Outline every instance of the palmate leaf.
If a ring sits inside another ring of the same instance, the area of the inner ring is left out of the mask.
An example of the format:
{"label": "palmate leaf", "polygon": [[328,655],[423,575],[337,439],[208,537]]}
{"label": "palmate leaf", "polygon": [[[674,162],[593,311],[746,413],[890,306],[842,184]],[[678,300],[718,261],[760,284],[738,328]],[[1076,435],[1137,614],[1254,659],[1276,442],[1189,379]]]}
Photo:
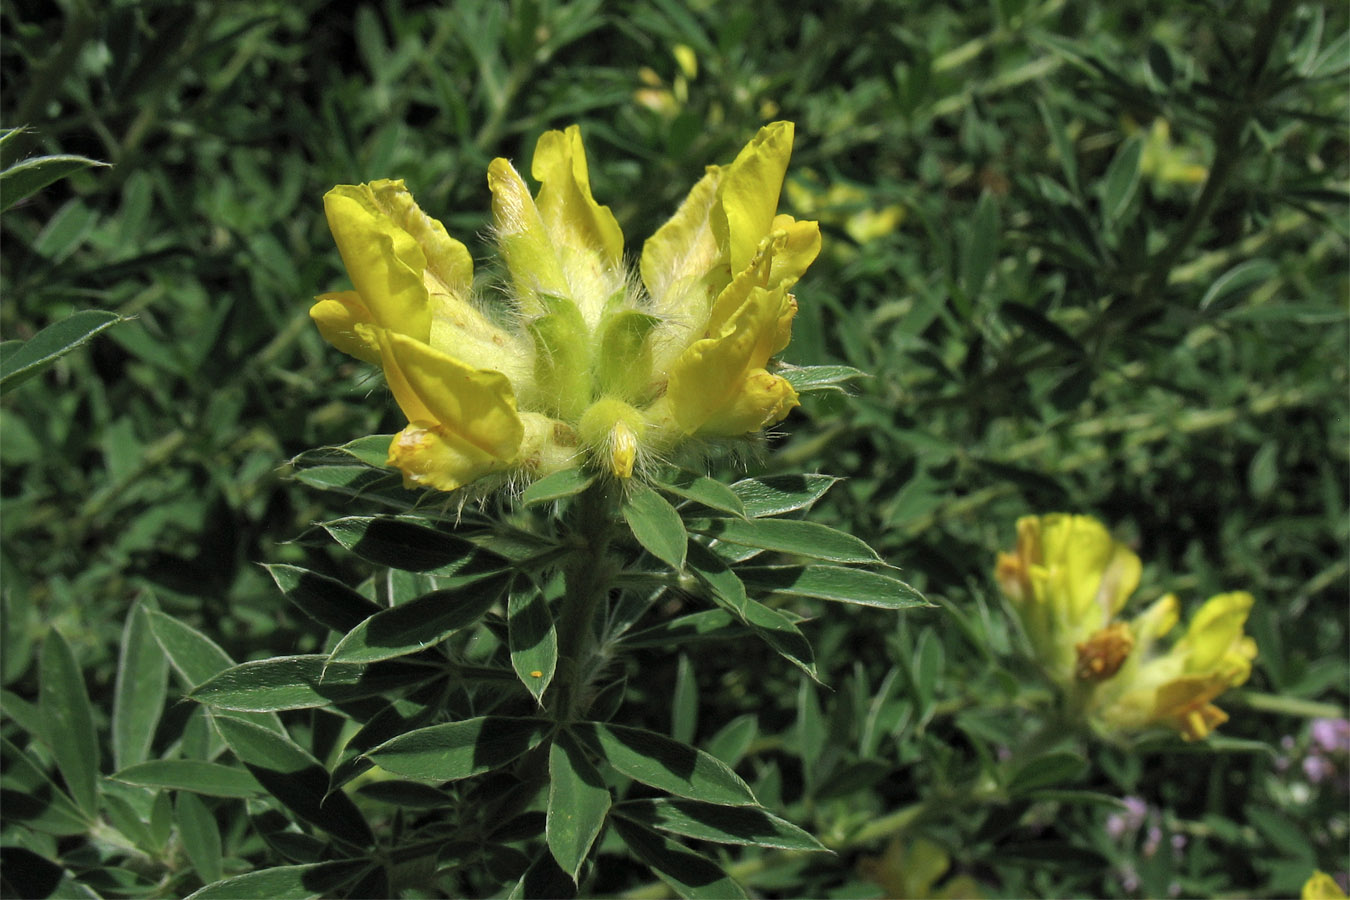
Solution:
{"label": "palmate leaf", "polygon": [[814,679],[817,679],[812,648],[795,624],[782,613],[770,608],[747,596],[744,584],[726,563],[711,551],[696,542],[690,541],[688,565],[698,581],[708,590],[714,602],[733,613],[756,634],[783,656]]}
{"label": "palmate leaf", "polygon": [[707,535],[728,543],[843,563],[872,563],[881,561],[876,553],[863,541],[851,535],[814,522],[785,519],[761,519],[702,518],[689,520],[685,523],[690,531]]}
{"label": "palmate leaf", "polygon": [[595,481],[595,475],[586,472],[580,468],[573,468],[554,473],[532,483],[524,492],[521,499],[525,506],[529,506],[558,500],[581,493]]}
{"label": "palmate leaf", "polygon": [[5,393],[37,374],[63,356],[112,326],[127,320],[116,313],[100,310],[82,310],[65,319],[51,324],[26,341],[6,341],[0,351],[0,394]]}
{"label": "palmate leaf", "polygon": [[[18,162],[0,172],[0,211],[6,210],[54,182],[90,167],[108,167],[109,163],[76,155],[63,154],[35,157]],[[13,129],[6,133],[6,137],[16,136],[22,129]]]}
{"label": "palmate leaf", "polygon": [[753,806],[759,804],[749,786],[726,765],[708,753],[653,732],[624,726],[592,722],[574,724],[569,730],[618,771],[639,782],[685,798],[732,806]]}
{"label": "palmate leaf", "polygon": [[409,571],[428,572],[439,575],[479,575],[505,567],[505,559],[488,551],[461,537],[436,530],[418,522],[396,517],[347,517],[325,523],[321,526],[342,546],[371,563]]}
{"label": "palmate leaf", "polygon": [[523,684],[538,701],[553,679],[558,661],[558,638],[553,619],[549,611],[546,595],[531,581],[527,581],[511,590],[507,608],[508,642],[512,666]]}
{"label": "palmate leaf", "polygon": [[659,559],[678,571],[683,569],[688,541],[684,523],[679,514],[660,494],[648,487],[641,486],[633,489],[626,494],[622,508],[622,514],[638,543]]}
{"label": "palmate leaf", "polygon": [[373,843],[374,838],[361,812],[346,795],[340,792],[329,792],[329,776],[326,770],[308,753],[285,736],[274,733],[252,723],[226,715],[213,717],[214,724],[231,750],[263,786],[292,813],[334,836],[355,845],[365,847]]}
{"label": "palmate leaf", "polygon": [[168,660],[151,631],[144,606],[137,602],[128,614],[123,630],[118,661],[112,722],[112,742],[114,766],[120,769],[146,760],[167,694]]}
{"label": "palmate leaf", "polygon": [[832,476],[813,474],[803,474],[744,479],[731,485],[731,489],[743,502],[746,517],[765,517],[776,516],[808,507],[822,497],[839,479]]}
{"label": "palmate leaf", "polygon": [[374,615],[358,625],[339,642],[329,657],[330,663],[368,663],[416,653],[447,638],[456,631],[476,622],[499,601],[510,584],[511,575],[498,574],[451,589],[435,591]]}
{"label": "palmate leaf", "polygon": [[176,791],[188,791],[209,796],[236,798],[252,797],[262,792],[263,788],[248,771],[212,762],[184,759],[145,761],[117,772],[111,778],[125,783]]}
{"label": "palmate leaf", "polygon": [[613,820],[616,830],[630,850],[647,865],[680,896],[694,900],[721,900],[746,897],[744,890],[712,861],[631,820],[616,815]]}
{"label": "palmate leaf", "polygon": [[413,779],[439,781],[459,780],[500,768],[538,745],[553,725],[544,719],[497,716],[485,716],[466,720],[421,728],[396,737],[367,752],[365,756],[387,771]]}
{"label": "palmate leaf", "polygon": [[[191,627],[162,612],[147,609],[146,613],[150,629],[182,681],[189,691],[235,664],[232,660],[218,645]],[[253,722],[280,734],[284,734],[285,729],[273,713],[262,714],[239,712],[234,717]]]}
{"label": "palmate leaf", "polygon": [[915,589],[904,582],[885,574],[860,569],[837,566],[812,565],[772,567],[742,567],[736,572],[749,589],[777,594],[815,598],[889,609],[902,609],[932,605]]}
{"label": "palmate leaf", "polygon": [[659,489],[678,498],[700,504],[708,508],[740,517],[745,517],[745,507],[740,497],[729,487],[714,479],[683,470],[678,470],[656,484]]}
{"label": "palmate leaf", "polygon": [[193,690],[188,697],[215,708],[255,712],[263,712],[324,707],[366,697],[382,696],[417,685],[441,675],[441,671],[435,666],[393,661],[364,665],[332,663],[326,654],[279,657],[252,661],[225,670]]}
{"label": "palmate leaf", "polygon": [[587,758],[582,746],[566,731],[559,734],[549,749],[549,776],[550,780],[546,824],[546,839],[552,855],[562,869],[575,881],[585,859],[602,828],[611,804],[610,793],[599,773]]}
{"label": "palmate leaf", "polygon": [[626,801],[616,806],[615,813],[651,828],[690,838],[728,844],[750,845],[791,850],[830,852],[822,844],[808,833],[758,807],[731,807],[688,800],[656,798]]}
{"label": "palmate leaf", "polygon": [[352,860],[268,868],[209,884],[189,896],[189,900],[235,900],[266,897],[270,900],[312,900],[323,897],[339,896],[343,886],[353,883],[371,869],[372,864],[366,861]]}
{"label": "palmate leaf", "polygon": [[852,367],[843,365],[821,365],[801,367],[784,366],[777,370],[777,374],[786,379],[798,393],[804,393],[818,391],[829,391],[844,392],[844,386],[855,380],[870,377],[867,373]]}
{"label": "palmate leaf", "polygon": [[338,581],[315,572],[295,566],[278,564],[264,566],[287,598],[293,604],[311,619],[339,633],[346,633],[371,616],[382,611],[382,607]]}
{"label": "palmate leaf", "polygon": [[59,632],[52,630],[43,643],[40,661],[39,706],[42,718],[44,741],[51,751],[57,766],[77,805],[89,816],[96,815],[99,809],[98,792],[99,753],[92,708],[80,669],[68,645]]}

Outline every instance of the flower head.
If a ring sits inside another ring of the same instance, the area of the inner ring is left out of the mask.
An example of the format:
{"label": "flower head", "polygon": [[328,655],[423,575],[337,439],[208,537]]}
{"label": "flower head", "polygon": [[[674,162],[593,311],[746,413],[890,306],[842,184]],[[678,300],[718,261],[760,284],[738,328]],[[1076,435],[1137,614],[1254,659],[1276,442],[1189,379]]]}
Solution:
{"label": "flower head", "polygon": [[799,401],[791,383],[771,371],[770,360],[788,344],[796,303],[789,290],[820,251],[819,226],[775,212],[793,141],[793,124],[779,121],[762,129],[729,166],[710,167],[673,216],[643,245],[637,278],[624,265],[624,237],[612,212],[593,198],[579,128],[547,132],[538,141],[530,171],[541,186],[534,196],[509,161],[496,158],[488,169],[495,237],[507,272],[507,300],[488,305],[474,294],[473,262],[466,248],[419,208],[401,180],[337,186],[324,197],[329,225],[355,289],[318,296],[310,312],[322,335],[339,349],[380,367],[409,424],[390,442],[389,463],[402,471],[406,485],[451,491],[490,475],[534,477],[585,464],[623,479],[691,437],[742,438],[781,421]]}
{"label": "flower head", "polygon": [[1242,630],[1253,601],[1252,595],[1238,591],[1212,597],[1197,612],[1183,636],[1164,651],[1159,642],[1179,621],[1178,602],[1172,594],[1162,597],[1128,622],[1116,618],[1139,583],[1142,567],[1138,556],[1111,537],[1103,525],[1090,517],[1057,514],[1019,519],[1017,551],[999,555],[994,575],[1025,628],[1037,659],[1056,682],[1076,699],[1086,717],[1099,729],[1119,736],[1164,726],[1191,740],[1203,738],[1228,717],[1211,702],[1227,689],[1245,682],[1250,673],[1257,646]]}

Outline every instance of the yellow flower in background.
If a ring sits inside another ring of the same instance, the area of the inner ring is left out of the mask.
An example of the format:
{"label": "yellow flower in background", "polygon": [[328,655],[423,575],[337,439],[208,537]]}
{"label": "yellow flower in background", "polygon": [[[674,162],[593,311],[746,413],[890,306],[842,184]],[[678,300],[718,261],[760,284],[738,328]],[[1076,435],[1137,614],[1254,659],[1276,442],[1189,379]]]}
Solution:
{"label": "yellow flower in background", "polygon": [[[826,185],[822,178],[809,170],[788,181],[785,190],[794,209],[812,216],[822,222],[840,227],[859,245],[882,238],[896,230],[905,219],[905,209],[897,204],[876,205],[872,195],[859,186],[841,182]],[[836,252],[842,252],[840,246],[836,245]]]}
{"label": "yellow flower in background", "polygon": [[1053,513],[1044,517],[1026,516],[1017,521],[1018,542],[1015,552],[998,554],[995,577],[1019,615],[1039,661],[1059,684],[1070,686],[1079,678],[1079,647],[1100,652],[1101,636],[1139,584],[1142,567],[1138,556],[1111,536],[1104,526],[1092,517]]}
{"label": "yellow flower in background", "polygon": [[999,554],[994,576],[1022,622],[1037,660],[1072,698],[1084,716],[1106,734],[1125,735],[1157,728],[1173,729],[1187,740],[1203,739],[1228,716],[1211,702],[1229,688],[1242,684],[1249,676],[1258,648],[1243,629],[1254,598],[1243,591],[1212,596],[1197,612],[1183,636],[1164,651],[1158,643],[1179,621],[1178,601],[1171,594],[1161,598],[1127,623],[1116,618],[1140,581],[1141,563],[1134,553],[1111,537],[1103,525],[1091,517],[1056,514],[1019,519],[1017,551]]}
{"label": "yellow flower in background", "polygon": [[1329,875],[1319,870],[1314,873],[1302,887],[1301,896],[1302,900],[1338,900],[1347,896],[1336,881]]}
{"label": "yellow flower in background", "polygon": [[983,896],[979,883],[967,875],[959,875],[947,881],[940,888],[936,886],[951,867],[951,857],[941,846],[923,837],[909,842],[897,836],[891,840],[881,857],[862,857],[858,863],[859,875],[881,886],[885,897],[900,900],[931,898],[941,900],[963,898],[979,898]]}
{"label": "yellow flower in background", "polygon": [[466,248],[419,208],[401,180],[337,186],[324,197],[329,225],[355,289],[319,296],[310,312],[322,335],[337,348],[382,368],[395,399],[410,423],[390,443],[389,464],[402,470],[405,484],[451,491],[489,475],[535,477],[582,464],[625,479],[690,438],[742,438],[779,422],[799,403],[790,382],[769,370],[770,360],[788,344],[796,303],[789,290],[820,251],[817,223],[797,221],[775,210],[794,139],[791,122],[765,126],[729,166],[711,166],[671,219],[644,244],[637,278],[624,265],[624,235],[611,211],[593,199],[585,153],[577,126],[540,136],[529,172],[541,185],[534,196],[509,161],[496,158],[488,168],[495,234],[508,277],[506,300],[485,303],[473,289],[473,263]]}

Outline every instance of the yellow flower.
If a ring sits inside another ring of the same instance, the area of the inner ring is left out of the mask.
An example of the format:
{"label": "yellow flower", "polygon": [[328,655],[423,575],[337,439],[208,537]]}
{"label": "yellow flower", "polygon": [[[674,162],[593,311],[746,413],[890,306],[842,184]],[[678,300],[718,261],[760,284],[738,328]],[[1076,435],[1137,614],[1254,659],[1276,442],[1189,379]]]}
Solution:
{"label": "yellow flower", "polygon": [[1038,661],[1071,697],[1081,713],[1098,729],[1118,737],[1160,727],[1177,731],[1187,740],[1203,739],[1228,716],[1211,702],[1226,690],[1247,680],[1258,648],[1242,631],[1253,601],[1251,594],[1236,592],[1215,596],[1200,607],[1183,637],[1163,652],[1157,644],[1179,621],[1178,602],[1172,594],[1159,599],[1128,623],[1116,618],[1140,581],[1141,565],[1137,555],[1111,538],[1104,526],[1090,517],[1057,514],[1019,519],[1017,551],[999,555],[994,576],[1022,622]]}
{"label": "yellow flower", "polygon": [[355,289],[319,296],[310,312],[322,335],[337,348],[380,367],[409,424],[391,443],[388,463],[402,470],[406,484],[452,491],[488,475],[533,477],[583,464],[625,479],[690,438],[741,438],[777,423],[797,404],[796,391],[770,368],[770,360],[788,344],[796,302],[788,291],[820,251],[819,228],[776,212],[793,138],[792,123],[766,125],[729,166],[710,167],[671,219],[644,244],[636,279],[624,265],[624,237],[612,212],[592,197],[587,161],[577,126],[540,136],[529,172],[541,185],[534,196],[509,161],[496,158],[488,168],[495,233],[509,283],[505,300],[489,303],[474,290],[473,265],[467,248],[419,208],[401,180],[337,186],[324,197],[329,225]]}
{"label": "yellow flower", "polygon": [[858,865],[859,872],[864,878],[881,886],[886,897],[901,900],[908,898],[933,898],[937,900],[965,898],[979,898],[984,896],[977,881],[966,875],[959,875],[949,880],[939,888],[935,887],[952,866],[950,856],[941,846],[925,838],[919,838],[909,842],[897,836],[891,840],[882,856],[860,858]]}
{"label": "yellow flower", "polygon": [[1138,616],[1133,626],[1139,645],[1116,677],[1101,686],[1094,700],[1093,715],[1110,730],[1127,733],[1161,725],[1179,732],[1187,740],[1202,739],[1229,717],[1211,702],[1227,689],[1246,682],[1257,652],[1255,642],[1242,631],[1253,601],[1251,594],[1235,592],[1213,596],[1198,610],[1185,635],[1164,653],[1153,652],[1154,642],[1172,628],[1178,619],[1176,598],[1168,594]]}
{"label": "yellow flower", "polygon": [[1018,543],[1014,553],[999,553],[995,579],[1014,606],[1032,644],[1036,657],[1056,681],[1068,687],[1078,679],[1080,647],[1094,648],[1094,635],[1106,628],[1138,585],[1142,568],[1138,556],[1112,537],[1102,524],[1089,516],[1053,514],[1023,517],[1017,521]]}
{"label": "yellow flower", "polygon": [[1326,873],[1319,870],[1313,873],[1303,887],[1301,893],[1302,900],[1336,900],[1347,896],[1334,879]]}

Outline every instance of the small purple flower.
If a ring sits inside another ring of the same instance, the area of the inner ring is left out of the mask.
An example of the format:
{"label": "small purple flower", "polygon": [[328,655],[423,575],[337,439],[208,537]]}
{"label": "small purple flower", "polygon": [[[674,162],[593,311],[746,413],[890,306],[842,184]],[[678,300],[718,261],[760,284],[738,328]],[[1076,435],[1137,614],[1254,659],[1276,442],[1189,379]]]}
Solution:
{"label": "small purple flower", "polygon": [[1155,855],[1161,844],[1163,836],[1162,830],[1159,825],[1155,824],[1148,827],[1145,843],[1141,849],[1142,855],[1146,858],[1150,858]]}
{"label": "small purple flower", "polygon": [[1311,727],[1311,737],[1315,747],[1325,753],[1350,753],[1350,719],[1339,719],[1322,718],[1313,720]]}
{"label": "small purple flower", "polygon": [[1129,796],[1121,799],[1127,809],[1121,812],[1111,814],[1107,819],[1105,826],[1107,832],[1113,840],[1119,841],[1128,834],[1137,831],[1142,825],[1147,815],[1148,809],[1147,803],[1141,798],[1133,796]]}
{"label": "small purple flower", "polygon": [[1302,767],[1303,772],[1310,784],[1317,785],[1330,778],[1335,774],[1335,766],[1328,760],[1322,756],[1310,755],[1303,760]]}
{"label": "small purple flower", "polygon": [[1183,851],[1187,844],[1188,840],[1186,835],[1180,833],[1171,835],[1170,844],[1175,854],[1179,855]]}

